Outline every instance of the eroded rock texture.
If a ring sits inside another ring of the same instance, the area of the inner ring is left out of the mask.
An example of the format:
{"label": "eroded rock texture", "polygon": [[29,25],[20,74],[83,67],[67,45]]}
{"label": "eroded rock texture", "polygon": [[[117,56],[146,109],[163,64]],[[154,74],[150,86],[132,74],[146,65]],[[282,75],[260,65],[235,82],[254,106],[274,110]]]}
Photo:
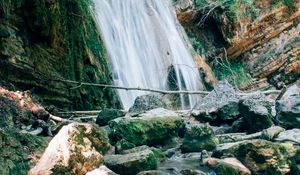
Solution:
{"label": "eroded rock texture", "polygon": [[286,1],[278,1],[268,0],[264,1],[254,0],[247,1],[235,0],[224,1],[220,0],[215,1],[209,0],[198,0],[194,1],[186,0],[177,0],[176,3],[178,17],[181,23],[185,26],[193,44],[199,52],[207,58],[212,66],[217,76],[222,79],[226,78],[230,79],[232,83],[236,83],[242,89],[246,90],[273,87],[280,88],[297,80],[300,74],[300,56],[299,47],[300,27],[299,23],[300,17],[300,5],[299,1],[288,0]]}
{"label": "eroded rock texture", "polygon": [[64,0],[60,1],[52,0],[21,0],[17,1],[9,0],[0,1],[0,84],[9,86],[13,88],[28,90],[34,88],[34,93],[39,95],[46,104],[54,104],[63,108],[69,108],[73,107],[78,109],[82,108],[86,109],[91,108],[95,109],[95,106],[117,106],[117,101],[113,91],[89,87],[71,88],[79,85],[53,81],[53,79],[67,79],[97,83],[101,83],[110,84],[110,71],[103,45],[94,23],[92,13],[92,1],[74,0],[76,1]]}

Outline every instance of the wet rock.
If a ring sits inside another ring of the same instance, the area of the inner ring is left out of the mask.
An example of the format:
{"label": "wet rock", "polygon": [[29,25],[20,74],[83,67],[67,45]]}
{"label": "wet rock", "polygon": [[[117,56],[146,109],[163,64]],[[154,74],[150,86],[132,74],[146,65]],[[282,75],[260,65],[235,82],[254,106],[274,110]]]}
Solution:
{"label": "wet rock", "polygon": [[279,122],[280,124],[286,128],[300,128],[300,88],[296,85],[295,85],[290,88],[287,91],[284,95],[281,100],[277,101],[276,106],[277,114],[276,118]]}
{"label": "wet rock", "polygon": [[207,165],[211,168],[219,175],[251,175],[251,174],[250,170],[243,165],[240,161],[235,158],[231,158],[219,159],[211,158],[207,160]]}
{"label": "wet rock", "polygon": [[182,170],[180,171],[181,175],[207,175],[207,173],[205,173],[199,170],[192,170],[186,169],[188,170]]}
{"label": "wet rock", "polygon": [[293,143],[300,144],[300,129],[291,129],[293,130],[288,130],[281,132],[275,140],[278,141],[285,141]]}
{"label": "wet rock", "polygon": [[133,116],[137,115],[156,108],[163,108],[170,109],[171,107],[171,103],[164,95],[158,94],[150,94],[146,95],[140,96],[136,98],[134,103],[133,106],[129,109],[129,113]]}
{"label": "wet rock", "polygon": [[114,120],[109,123],[111,129],[110,138],[114,141],[118,141],[124,139],[129,142],[137,146],[144,145],[149,145],[162,144],[173,137],[177,136],[184,128],[184,121],[182,117],[176,113],[162,108],[158,108],[139,115],[138,117],[134,117],[122,118]]}
{"label": "wet rock", "polygon": [[149,149],[150,150],[152,151],[155,157],[158,162],[162,162],[165,161],[166,158],[164,153],[159,149],[154,147],[149,147],[145,145],[137,147],[130,149],[124,150],[121,152],[119,153],[122,154],[128,154],[138,152]]}
{"label": "wet rock", "polygon": [[159,170],[152,170],[148,171],[144,171],[137,174],[138,175],[171,175],[171,174],[165,171]]}
{"label": "wet rock", "polygon": [[217,148],[214,152],[212,156],[218,158],[231,157],[235,157],[239,160],[255,174],[277,175],[281,175],[288,174],[292,172],[292,166],[291,162],[296,154],[295,148],[290,144],[283,144],[273,143],[265,140],[261,140],[257,139],[258,140],[244,141],[220,145]]}
{"label": "wet rock", "polygon": [[275,126],[271,127],[262,131],[261,138],[264,139],[272,141],[275,137],[277,137],[281,132],[285,131],[285,129],[279,126]]}
{"label": "wet rock", "polygon": [[181,150],[184,152],[201,152],[202,150],[206,150],[210,151],[214,149],[218,143],[218,139],[215,136],[212,128],[207,124],[200,124],[196,125],[193,125],[188,127],[184,137],[183,145],[182,143]]}
{"label": "wet rock", "polygon": [[110,109],[104,108],[98,115],[96,121],[96,123],[100,126],[104,126],[108,124],[108,122],[114,119],[125,116],[126,114],[126,112],[120,110],[114,109]]}
{"label": "wet rock", "polygon": [[115,172],[120,174],[129,175],[136,174],[142,171],[149,170],[155,170],[157,167],[157,161],[154,154],[151,150],[147,149],[144,150],[135,152],[123,155],[109,155],[105,156],[104,161],[105,159],[105,165],[109,168]]}
{"label": "wet rock", "polygon": [[271,101],[267,100],[266,100],[264,96],[260,96],[256,97],[251,97],[243,100],[241,104],[240,111],[242,116],[245,123],[244,126],[246,130],[247,131],[251,133],[257,132],[267,128],[271,127],[273,123],[272,118],[272,107],[273,103]]}
{"label": "wet rock", "polygon": [[29,175],[46,174],[77,174],[81,175],[100,167],[103,161],[103,156],[100,154],[107,151],[110,146],[108,142],[108,138],[104,131],[100,128],[95,125],[85,124],[78,124],[74,123],[63,127],[60,131],[51,141],[48,146],[43,155],[36,166],[30,170]]}
{"label": "wet rock", "polygon": [[122,139],[116,143],[115,148],[115,152],[118,154],[120,154],[125,150],[131,149],[135,147],[135,144],[133,144],[129,142],[124,139]]}
{"label": "wet rock", "polygon": [[101,167],[87,173],[86,175],[118,175],[112,171],[105,166],[101,166]]}
{"label": "wet rock", "polygon": [[242,118],[240,118],[234,121],[231,126],[230,132],[245,132],[247,127],[246,121],[245,123],[243,116]]}
{"label": "wet rock", "polygon": [[211,93],[205,97],[204,97],[202,101],[197,105],[193,114],[198,120],[203,121],[215,122],[224,121],[229,121],[237,119],[240,115],[239,108],[240,97],[236,92],[234,88],[226,81],[223,81],[219,82]]}

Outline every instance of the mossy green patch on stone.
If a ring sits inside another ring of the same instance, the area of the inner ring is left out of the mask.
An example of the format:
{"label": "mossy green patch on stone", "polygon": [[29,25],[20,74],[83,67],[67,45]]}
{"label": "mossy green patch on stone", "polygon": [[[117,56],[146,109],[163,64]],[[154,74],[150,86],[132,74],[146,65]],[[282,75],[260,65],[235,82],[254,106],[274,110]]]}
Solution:
{"label": "mossy green patch on stone", "polygon": [[190,127],[192,128],[188,128],[185,134],[183,142],[181,149],[184,152],[199,152],[203,150],[207,150],[210,151],[216,148],[216,146],[218,143],[218,139],[216,138],[212,129],[208,124],[203,124],[205,125],[200,124],[202,125],[195,125]]}
{"label": "mossy green patch on stone", "polygon": [[178,136],[178,134],[184,127],[184,120],[180,117],[171,117],[166,116],[162,117],[130,118],[123,118],[119,120],[111,121],[109,125],[112,131],[110,134],[110,138],[114,141],[118,141],[119,140],[124,139],[138,146],[141,145],[147,145],[164,144],[165,140],[170,139],[173,137]]}

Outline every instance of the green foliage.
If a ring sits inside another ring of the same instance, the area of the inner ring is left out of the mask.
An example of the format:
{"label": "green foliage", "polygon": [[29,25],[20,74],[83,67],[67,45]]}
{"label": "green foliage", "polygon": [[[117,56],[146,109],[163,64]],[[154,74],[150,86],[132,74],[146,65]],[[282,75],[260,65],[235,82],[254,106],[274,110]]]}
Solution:
{"label": "green foliage", "polygon": [[282,3],[287,6],[290,10],[295,10],[295,1],[293,0],[273,0],[271,4],[271,8],[275,8],[277,7]]}
{"label": "green foliage", "polygon": [[251,76],[249,73],[240,62],[237,61],[233,62],[224,61],[224,58],[223,61],[218,61],[214,60],[213,63],[213,69],[212,69],[214,73],[219,80],[223,80],[225,79],[229,81],[230,83],[235,85],[239,87],[240,86],[242,85],[250,82],[252,77]]}

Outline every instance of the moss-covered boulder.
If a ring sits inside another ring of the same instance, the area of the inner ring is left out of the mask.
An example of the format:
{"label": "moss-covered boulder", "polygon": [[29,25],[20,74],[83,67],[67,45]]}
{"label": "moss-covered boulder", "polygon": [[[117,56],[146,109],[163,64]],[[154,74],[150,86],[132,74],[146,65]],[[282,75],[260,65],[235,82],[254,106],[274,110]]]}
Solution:
{"label": "moss-covered boulder", "polygon": [[220,145],[218,147],[214,152],[212,156],[217,158],[226,157],[235,157],[242,162],[245,166],[251,170],[253,174],[278,175],[291,174],[293,170],[294,166],[294,159],[296,155],[297,151],[291,144],[287,144],[273,143],[265,140],[261,140],[257,139],[258,140],[245,141]]}
{"label": "moss-covered boulder", "polygon": [[151,145],[162,144],[173,137],[178,136],[180,132],[184,129],[185,124],[182,117],[176,113],[165,109],[159,108],[160,109],[155,109],[139,115],[138,117],[134,117],[122,118],[114,120],[109,123],[110,129],[111,127],[110,137],[114,142],[119,140],[124,139],[131,143],[135,144],[136,146],[145,145]]}
{"label": "moss-covered boulder", "polygon": [[151,147],[144,145],[142,146],[141,146],[129,149],[125,149],[120,152],[120,154],[128,154],[141,151],[148,149],[152,151],[155,157],[158,162],[164,162],[166,158],[165,154],[159,149],[154,147]]}
{"label": "moss-covered boulder", "polygon": [[105,153],[110,147],[107,136],[103,130],[95,125],[85,124],[78,124],[74,123],[63,127],[57,135],[52,139],[43,155],[36,166],[30,170],[29,175],[46,174],[84,174],[97,168],[103,163],[103,157],[100,153]]}
{"label": "moss-covered boulder", "polygon": [[206,150],[210,151],[216,148],[217,143],[218,145],[218,140],[215,136],[212,128],[207,124],[200,124],[196,125],[189,126],[185,134],[183,143],[181,147],[181,150],[184,152],[201,152],[202,150]]}
{"label": "moss-covered boulder", "polygon": [[96,121],[96,123],[100,126],[104,126],[108,124],[108,122],[114,119],[125,116],[126,114],[126,112],[119,110],[115,109],[111,109],[105,108],[98,114]]}
{"label": "moss-covered boulder", "polygon": [[142,171],[149,170],[153,170],[157,168],[157,161],[153,152],[149,149],[143,149],[145,150],[134,151],[134,152],[122,155],[111,155],[105,156],[104,161],[105,159],[105,165],[109,168],[115,172],[119,174],[129,175],[136,174]]}

